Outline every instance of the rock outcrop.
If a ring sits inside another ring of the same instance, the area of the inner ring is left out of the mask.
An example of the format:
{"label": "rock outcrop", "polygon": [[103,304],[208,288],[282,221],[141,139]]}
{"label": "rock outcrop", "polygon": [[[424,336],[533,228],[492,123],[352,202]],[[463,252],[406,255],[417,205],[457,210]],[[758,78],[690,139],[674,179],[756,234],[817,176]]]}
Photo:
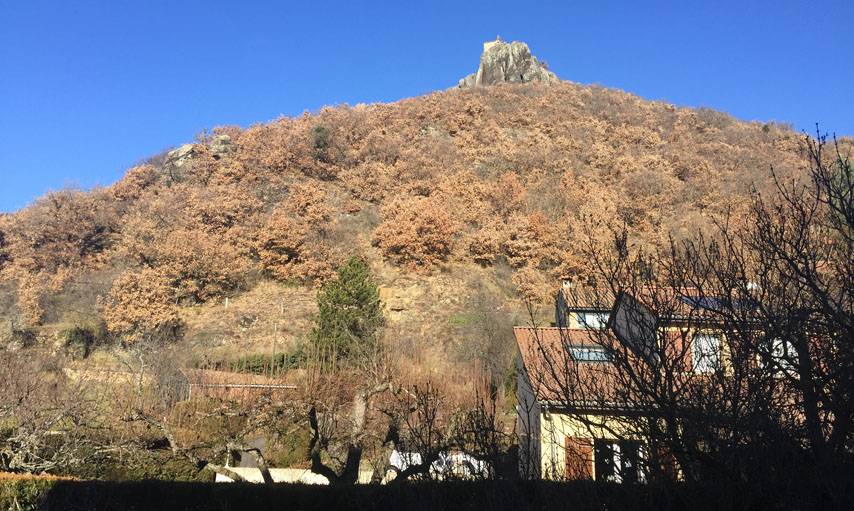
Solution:
{"label": "rock outcrop", "polygon": [[[163,166],[163,171],[172,181],[179,181],[184,178],[188,171],[192,170],[195,161],[199,154],[205,151],[204,146],[200,143],[187,143],[167,153]],[[222,134],[212,137],[207,143],[207,151],[214,160],[219,160],[236,150],[230,137]]]}
{"label": "rock outcrop", "polygon": [[552,72],[532,54],[528,46],[523,42],[514,41],[510,43],[504,42],[499,38],[494,41],[484,43],[484,49],[481,56],[479,68],[477,72],[467,76],[459,81],[458,88],[466,88],[492,85],[505,82],[517,83],[536,82],[550,83],[559,81],[558,77]]}
{"label": "rock outcrop", "polygon": [[179,169],[189,163],[195,154],[195,144],[189,143],[182,145],[176,149],[168,152],[163,166]]}

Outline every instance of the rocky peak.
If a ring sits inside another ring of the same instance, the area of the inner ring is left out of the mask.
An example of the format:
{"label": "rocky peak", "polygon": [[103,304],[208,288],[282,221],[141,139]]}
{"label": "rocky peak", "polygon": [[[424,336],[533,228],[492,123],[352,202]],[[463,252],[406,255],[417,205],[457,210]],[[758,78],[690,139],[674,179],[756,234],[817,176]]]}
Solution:
{"label": "rocky peak", "polygon": [[509,43],[502,41],[499,37],[494,41],[485,42],[483,48],[478,71],[464,78],[459,81],[458,88],[466,88],[490,85],[504,82],[523,83],[535,81],[548,83],[555,82],[559,80],[555,74],[547,69],[546,65],[533,56],[528,46],[523,42],[514,41]]}

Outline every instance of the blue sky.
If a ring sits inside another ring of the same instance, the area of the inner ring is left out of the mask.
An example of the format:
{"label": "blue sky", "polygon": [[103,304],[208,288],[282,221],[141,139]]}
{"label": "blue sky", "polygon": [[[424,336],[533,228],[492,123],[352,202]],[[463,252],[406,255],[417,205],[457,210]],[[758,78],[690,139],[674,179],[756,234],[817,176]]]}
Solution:
{"label": "blue sky", "polygon": [[332,104],[390,101],[448,87],[477,67],[482,42],[500,34],[504,40],[523,40],[563,79],[623,89],[647,98],[718,109],[744,119],[790,122],[798,129],[813,130],[816,122],[832,133],[854,135],[854,2],[736,1],[611,2],[399,1],[244,1],[0,0],[0,212],[18,209],[46,191],[67,186],[88,187],[115,182],[133,163],[190,139],[201,130],[223,124],[247,125]]}

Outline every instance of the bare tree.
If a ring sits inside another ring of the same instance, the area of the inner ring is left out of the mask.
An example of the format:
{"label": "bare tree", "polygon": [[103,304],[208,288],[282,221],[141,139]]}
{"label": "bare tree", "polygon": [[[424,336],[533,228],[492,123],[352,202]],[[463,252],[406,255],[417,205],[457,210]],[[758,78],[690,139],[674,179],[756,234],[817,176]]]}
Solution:
{"label": "bare tree", "polygon": [[296,421],[297,405],[292,401],[279,398],[271,392],[256,392],[242,399],[217,398],[182,401],[187,390],[187,379],[180,369],[179,358],[170,350],[137,346],[134,350],[133,360],[129,362],[133,379],[128,408],[123,416],[127,423],[141,423],[162,435],[174,456],[188,460],[200,470],[208,470],[237,481],[246,481],[244,477],[224,463],[215,462],[216,459],[228,460],[235,453],[249,454],[254,460],[265,483],[274,483],[269,465],[260,447],[252,444],[251,440],[264,432],[285,428],[297,429]]}
{"label": "bare tree", "polygon": [[490,389],[489,395],[485,396],[479,391],[475,393],[474,402],[459,413],[455,424],[454,441],[458,449],[473,459],[483,462],[478,466],[468,466],[467,470],[470,476],[478,479],[509,478],[519,469],[515,466],[507,466],[508,451],[515,438],[506,432],[506,428],[501,420],[498,408],[498,397],[494,389]]}
{"label": "bare tree", "polygon": [[[529,377],[539,392],[593,432],[605,429],[616,438],[646,440],[648,454],[643,461],[653,477],[668,480],[678,476],[691,481],[713,480],[793,488],[800,473],[822,474],[823,480],[833,480],[843,467],[851,467],[854,372],[854,330],[852,322],[854,196],[850,161],[837,148],[829,155],[825,138],[806,138],[807,181],[783,183],[772,170],[777,192],[771,196],[754,195],[747,222],[721,221],[714,236],[672,242],[663,250],[644,250],[631,245],[626,229],[613,229],[613,249],[604,250],[590,242],[585,254],[592,270],[589,285],[571,287],[566,291],[572,300],[597,303],[602,310],[619,303],[634,329],[589,329],[585,332],[562,331],[560,340],[539,338],[533,346],[541,367],[529,368]],[[603,349],[608,363],[588,363],[579,354],[586,345]],[[612,316],[611,327],[621,320]]]}
{"label": "bare tree", "polygon": [[102,387],[82,371],[64,371],[65,360],[37,349],[28,349],[15,352],[0,352],[0,420],[4,425],[4,433],[0,440],[0,469],[15,472],[42,473],[74,468],[103,450],[99,437],[104,424],[99,415],[99,404],[103,402],[104,394]]}
{"label": "bare tree", "polygon": [[339,374],[321,377],[322,385],[313,385],[307,400],[309,405],[308,418],[311,431],[309,446],[309,454],[312,472],[323,476],[333,485],[355,484],[359,479],[359,470],[366,447],[377,438],[376,432],[378,428],[373,424],[376,420],[377,412],[374,407],[374,402],[377,396],[392,389],[391,381],[375,381],[366,385],[359,375],[355,375],[357,382],[350,381],[350,385],[344,383],[345,379]]}
{"label": "bare tree", "polygon": [[389,472],[394,474],[392,481],[396,484],[415,478],[428,478],[433,475],[431,470],[442,455],[447,453],[454,446],[452,413],[446,409],[445,398],[435,385],[427,381],[426,384],[397,389],[382,411],[388,418],[388,431],[384,440],[397,452],[400,459],[399,467],[393,464],[390,459],[383,465],[384,469],[374,480],[379,480]]}

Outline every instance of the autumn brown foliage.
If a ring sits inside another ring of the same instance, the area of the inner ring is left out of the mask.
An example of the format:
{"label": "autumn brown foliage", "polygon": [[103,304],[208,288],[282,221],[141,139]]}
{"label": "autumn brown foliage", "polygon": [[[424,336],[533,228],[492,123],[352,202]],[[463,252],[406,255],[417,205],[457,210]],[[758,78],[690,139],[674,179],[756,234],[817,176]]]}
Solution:
{"label": "autumn brown foliage", "polygon": [[103,304],[103,315],[109,330],[129,342],[148,340],[156,336],[169,340],[174,339],[180,325],[174,300],[174,291],[170,285],[169,279],[157,270],[147,268],[140,270],[132,270],[121,275],[115,282]]}
{"label": "autumn brown foliage", "polygon": [[426,268],[446,258],[450,252],[454,227],[450,216],[434,199],[419,197],[413,197],[392,202],[383,212],[383,222],[374,233],[374,242],[388,258],[402,265],[414,268]]}
{"label": "autumn brown foliage", "polygon": [[8,251],[8,244],[6,240],[6,235],[4,230],[5,226],[4,225],[8,215],[0,215],[0,273],[11,258]]}
{"label": "autumn brown foliage", "polygon": [[[633,239],[642,245],[663,246],[668,234],[707,228],[720,214],[741,215],[750,188],[768,189],[767,169],[773,162],[783,178],[795,176],[798,135],[785,126],[740,122],[724,114],[646,101],[622,92],[566,82],[549,86],[530,84],[436,93],[388,104],[341,106],[245,128],[221,127],[200,135],[193,144],[134,167],[115,186],[90,192],[64,191],[49,194],[32,205],[0,220],[0,276],[15,293],[20,322],[38,325],[44,318],[45,298],[94,269],[110,267],[112,276],[126,272],[113,289],[130,285],[147,286],[148,305],[157,296],[163,308],[199,304],[242,292],[263,276],[282,281],[316,283],[330,277],[332,267],[355,248],[404,269],[422,272],[444,262],[489,266],[506,261],[521,274],[518,283],[554,282],[557,276],[586,271],[577,246],[600,224],[625,222]],[[134,314],[121,321],[121,300],[114,292],[105,300],[119,331],[136,322]]]}

